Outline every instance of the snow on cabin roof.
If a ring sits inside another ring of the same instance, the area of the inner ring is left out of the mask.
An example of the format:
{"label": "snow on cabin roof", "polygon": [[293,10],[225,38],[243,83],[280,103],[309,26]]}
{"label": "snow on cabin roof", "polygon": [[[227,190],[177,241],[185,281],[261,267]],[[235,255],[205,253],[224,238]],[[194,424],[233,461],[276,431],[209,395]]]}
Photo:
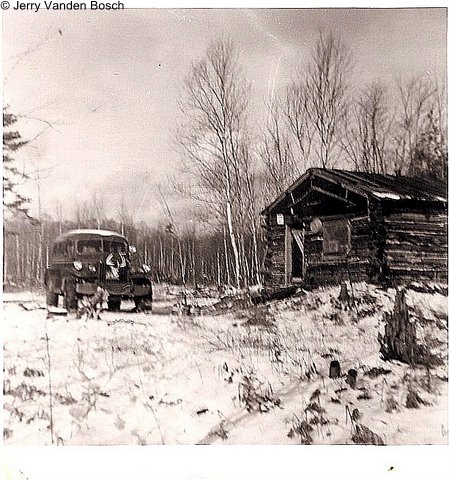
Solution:
{"label": "snow on cabin roof", "polygon": [[[372,192],[373,196],[374,196],[381,199],[385,199],[400,200],[402,197],[400,195],[390,192]],[[409,196],[407,196],[407,198],[412,198]]]}
{"label": "snow on cabin roof", "polygon": [[271,203],[262,213],[267,213],[287,199],[303,182],[312,176],[320,177],[331,181],[363,195],[367,197],[374,197],[379,199],[394,200],[404,200],[411,199],[425,201],[447,202],[447,186],[443,181],[439,180],[430,181],[414,177],[398,176],[333,169],[311,168]]}
{"label": "snow on cabin roof", "polygon": [[95,229],[77,229],[75,230],[71,230],[62,234],[62,235],[58,237],[57,241],[64,239],[70,236],[87,235],[94,235],[104,237],[111,237],[111,236],[120,238],[125,239],[122,235],[116,232],[107,230]]}

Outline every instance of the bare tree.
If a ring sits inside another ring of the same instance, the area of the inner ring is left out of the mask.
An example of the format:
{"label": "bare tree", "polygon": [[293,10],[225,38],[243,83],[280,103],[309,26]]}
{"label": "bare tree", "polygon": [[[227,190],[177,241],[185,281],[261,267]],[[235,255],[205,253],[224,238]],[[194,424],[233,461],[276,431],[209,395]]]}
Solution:
{"label": "bare tree", "polygon": [[307,98],[305,105],[308,117],[316,135],[316,139],[313,144],[317,162],[323,168],[331,167],[334,163],[332,155],[335,148],[340,142],[342,133],[342,128],[348,104],[349,77],[351,70],[351,56],[348,49],[339,36],[331,32],[327,33],[321,32],[312,54],[312,58],[306,68],[305,74],[305,94]]}
{"label": "bare tree", "polygon": [[77,228],[90,228],[94,226],[95,222],[92,209],[90,204],[86,201],[76,204],[75,216]]}
{"label": "bare tree", "polygon": [[118,212],[118,219],[120,223],[120,233],[125,236],[128,236],[127,227],[132,227],[134,224],[134,219],[127,206],[123,192],[122,191]]}
{"label": "bare tree", "polygon": [[296,162],[303,164],[297,169],[306,170],[308,165],[314,134],[314,129],[309,117],[309,98],[306,83],[301,75],[298,75],[286,89],[283,112],[287,125],[295,140],[297,147],[296,151],[299,158]]}
{"label": "bare tree", "polygon": [[444,137],[441,133],[438,116],[432,110],[428,113],[426,123],[422,128],[420,135],[411,153],[410,164],[408,170],[409,175],[432,180],[437,179],[444,180],[447,184],[447,177],[448,159],[447,146]]}
{"label": "bare tree", "polygon": [[[244,264],[246,284],[248,284],[250,280],[254,280],[257,284],[261,283],[260,271],[261,267],[259,256],[260,228],[260,220],[259,213],[263,207],[263,200],[258,191],[256,173],[252,167],[252,158],[250,154],[248,146],[250,142],[246,140],[242,149],[242,156],[240,164],[242,187],[238,212],[240,213],[240,227],[239,237],[242,256],[245,260]],[[248,244],[248,251],[245,250]]]}
{"label": "bare tree", "polygon": [[394,166],[389,164],[389,155],[391,147],[390,137],[392,120],[388,102],[386,88],[378,81],[367,87],[361,94],[359,99],[348,110],[345,125],[345,132],[341,140],[341,146],[353,165],[356,171],[362,171],[372,173],[390,173]]}
{"label": "bare tree", "polygon": [[[175,221],[170,208],[167,202],[164,194],[161,187],[158,185],[158,190],[161,202],[165,211],[167,217],[168,223],[165,228],[165,232],[170,238],[171,242],[173,245],[173,239],[175,239],[177,244],[177,252],[180,267],[182,284],[185,285],[186,281],[186,267],[187,259],[185,254],[184,254],[180,229]],[[172,245],[171,250],[172,255],[176,252]],[[174,264],[174,257],[173,262]]]}
{"label": "bare tree", "polygon": [[180,104],[185,120],[180,126],[177,139],[188,159],[190,171],[197,178],[197,192],[212,199],[217,213],[225,222],[233,256],[233,264],[235,283],[239,288],[243,279],[242,242],[238,242],[241,234],[242,205],[247,193],[245,175],[249,167],[246,128],[246,112],[248,104],[249,87],[242,74],[241,69],[237,62],[234,48],[230,41],[221,40],[212,43],[204,58],[194,63],[185,84],[185,98]]}
{"label": "bare tree", "polygon": [[437,124],[439,129],[439,134],[442,140],[447,155],[447,149],[448,113],[447,109],[448,105],[447,90],[447,85],[446,80],[447,79],[443,78],[440,83],[436,78],[434,83],[435,87],[435,99],[433,111],[435,115]]}
{"label": "bare tree", "polygon": [[436,105],[438,93],[437,88],[430,79],[414,77],[406,81],[397,78],[396,85],[399,105],[396,114],[396,119],[393,140],[395,152],[396,167],[396,171],[404,173],[408,172],[411,156],[413,151],[425,126],[428,114]]}
{"label": "bare tree", "polygon": [[92,196],[91,203],[90,207],[96,224],[96,229],[101,229],[102,225],[102,222],[105,218],[105,206],[103,197],[99,193],[95,192]]}
{"label": "bare tree", "polygon": [[55,202],[54,209],[54,213],[56,221],[57,221],[59,234],[62,234],[63,230],[64,218],[64,210],[62,202],[58,200],[58,201]]}
{"label": "bare tree", "polygon": [[291,135],[289,133],[285,119],[286,119],[300,129],[298,125],[298,117],[295,118],[293,112],[288,111],[293,116],[284,116],[284,111],[280,108],[281,102],[276,99],[271,106],[265,126],[261,145],[260,154],[264,167],[265,175],[265,195],[266,199],[273,198],[280,194],[301,172],[301,166],[299,161],[295,158]]}

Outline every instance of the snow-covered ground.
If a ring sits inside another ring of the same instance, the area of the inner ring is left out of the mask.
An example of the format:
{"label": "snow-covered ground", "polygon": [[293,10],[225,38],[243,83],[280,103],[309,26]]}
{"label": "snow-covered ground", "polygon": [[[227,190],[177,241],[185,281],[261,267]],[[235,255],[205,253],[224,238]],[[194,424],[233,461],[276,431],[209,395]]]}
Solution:
{"label": "snow-covered ground", "polygon": [[[448,427],[447,362],[436,369],[414,368],[396,361],[385,362],[380,359],[378,334],[383,332],[383,313],[392,311],[395,292],[359,283],[355,288],[356,307],[346,308],[338,302],[339,287],[298,294],[292,298],[249,309],[225,313],[191,316],[171,313],[177,298],[158,288],[153,314],[131,313],[132,304],[124,304],[121,312],[104,311],[99,320],[76,319],[74,314],[48,316],[41,297],[28,294],[5,294],[4,299],[3,337],[4,341],[4,445],[124,445],[221,443],[230,444],[349,444],[353,443],[416,444],[446,444]],[[426,318],[447,319],[447,297],[438,292],[433,294],[410,292],[410,300]],[[341,376],[329,378],[331,360],[340,362]],[[352,369],[358,373],[354,383],[347,379],[347,372]]]}

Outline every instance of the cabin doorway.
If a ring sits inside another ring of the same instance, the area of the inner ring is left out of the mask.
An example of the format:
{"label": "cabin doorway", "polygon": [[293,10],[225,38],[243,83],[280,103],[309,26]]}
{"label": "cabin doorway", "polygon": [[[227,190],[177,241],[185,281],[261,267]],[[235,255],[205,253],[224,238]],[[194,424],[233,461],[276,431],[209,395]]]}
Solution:
{"label": "cabin doorway", "polygon": [[291,229],[291,283],[298,283],[302,281],[304,277],[305,264],[304,243],[304,231],[297,229]]}

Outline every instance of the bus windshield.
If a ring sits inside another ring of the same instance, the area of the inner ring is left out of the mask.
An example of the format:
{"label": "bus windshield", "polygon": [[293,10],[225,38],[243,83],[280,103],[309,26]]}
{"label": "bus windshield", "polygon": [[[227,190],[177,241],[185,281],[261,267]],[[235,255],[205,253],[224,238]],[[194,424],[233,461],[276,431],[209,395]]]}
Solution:
{"label": "bus windshield", "polygon": [[77,250],[78,254],[83,255],[95,255],[102,252],[102,244],[101,239],[84,239],[82,240],[78,240],[77,245]]}

